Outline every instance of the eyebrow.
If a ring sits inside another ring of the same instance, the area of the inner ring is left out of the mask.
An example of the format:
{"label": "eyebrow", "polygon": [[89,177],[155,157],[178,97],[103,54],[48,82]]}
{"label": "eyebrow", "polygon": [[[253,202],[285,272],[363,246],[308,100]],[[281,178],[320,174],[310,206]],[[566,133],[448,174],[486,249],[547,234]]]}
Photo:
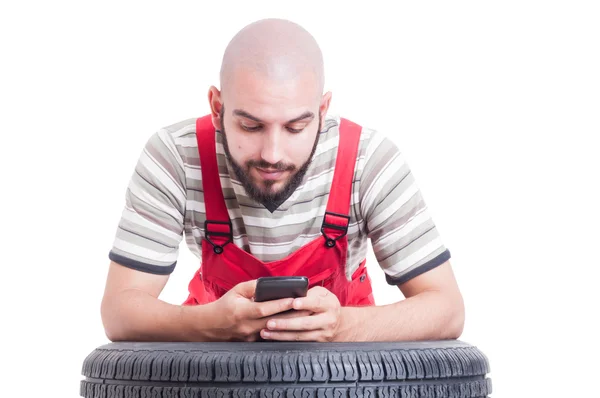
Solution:
{"label": "eyebrow", "polygon": [[[246,118],[254,121],[258,123],[264,123],[262,120],[252,115],[245,111],[240,109],[237,109],[233,111],[234,115]],[[309,111],[306,111],[301,115],[297,117],[286,122],[286,124],[290,124],[301,121],[305,119],[313,119],[314,117],[314,113]]]}

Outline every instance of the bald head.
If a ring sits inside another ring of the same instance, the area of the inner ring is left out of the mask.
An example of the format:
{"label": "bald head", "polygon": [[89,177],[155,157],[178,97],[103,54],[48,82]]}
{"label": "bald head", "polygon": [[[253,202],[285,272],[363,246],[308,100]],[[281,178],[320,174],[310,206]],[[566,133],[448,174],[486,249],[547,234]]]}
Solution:
{"label": "bald head", "polygon": [[245,27],[235,35],[228,45],[223,56],[220,74],[221,90],[224,96],[235,83],[240,71],[246,74],[250,73],[261,79],[267,80],[275,83],[284,82],[298,78],[314,80],[317,96],[323,92],[324,82],[324,70],[322,53],[314,37],[307,31],[299,25],[289,21],[280,19],[265,19],[253,23]]}
{"label": "bald head", "polygon": [[224,52],[220,75],[221,89],[211,86],[208,93],[213,125],[221,134],[225,153],[235,175],[251,198],[263,204],[272,212],[293,193],[303,180],[319,141],[319,134],[331,101],[331,92],[323,93],[324,73],[322,53],[316,41],[305,29],[290,21],[278,19],[265,19],[250,24],[235,35]]}

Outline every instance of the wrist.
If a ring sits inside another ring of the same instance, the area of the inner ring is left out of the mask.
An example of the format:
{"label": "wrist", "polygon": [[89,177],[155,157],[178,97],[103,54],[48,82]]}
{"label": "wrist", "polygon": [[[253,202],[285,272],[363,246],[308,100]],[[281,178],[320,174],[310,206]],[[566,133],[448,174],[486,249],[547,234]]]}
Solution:
{"label": "wrist", "polygon": [[220,318],[216,314],[214,302],[205,304],[188,306],[182,306],[183,323],[189,332],[187,337],[189,341],[220,341],[225,337],[220,329],[222,329],[218,323]]}
{"label": "wrist", "polygon": [[357,320],[356,308],[350,307],[341,307],[339,321],[337,329],[335,334],[334,341],[339,342],[344,342],[357,341],[357,325],[355,324]]}

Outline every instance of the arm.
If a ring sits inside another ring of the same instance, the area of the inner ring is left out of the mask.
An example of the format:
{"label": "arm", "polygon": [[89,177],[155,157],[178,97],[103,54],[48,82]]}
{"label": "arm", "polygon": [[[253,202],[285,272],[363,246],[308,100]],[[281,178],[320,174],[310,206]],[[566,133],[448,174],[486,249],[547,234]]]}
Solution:
{"label": "arm", "polygon": [[222,341],[237,340],[252,341],[257,340],[259,331],[266,326],[266,317],[291,309],[292,300],[285,299],[262,303],[255,303],[251,300],[255,290],[255,281],[249,281],[236,286],[220,299],[210,304],[191,306],[173,305],[157,299],[168,279],[168,275],[155,275],[134,270],[111,261],[101,308],[101,315],[107,337],[112,341]]}
{"label": "arm", "polygon": [[[456,339],[462,334],[465,315],[463,300],[449,262],[448,261],[439,266],[398,286],[407,299],[389,305],[368,307],[345,307],[341,308],[340,323],[334,340],[341,341],[384,341]],[[362,325],[374,325],[366,328]]]}
{"label": "arm", "polygon": [[462,332],[464,321],[464,312],[463,301],[452,272],[449,261],[398,286],[407,298],[402,301],[384,306],[350,307],[341,307],[338,298],[326,289],[321,287],[312,288],[306,298],[295,299],[293,305],[295,310],[307,310],[310,315],[292,319],[282,319],[277,315],[267,323],[267,329],[261,331],[261,336],[266,339],[290,341],[296,340],[309,341],[377,341],[430,340],[457,339]]}
{"label": "arm", "polygon": [[336,297],[324,288],[312,288],[307,299],[297,299],[293,308],[310,310],[314,315],[302,319],[286,320],[274,319],[263,332],[263,337],[280,340],[353,341],[390,341],[458,338],[462,332],[464,321],[464,304],[449,262],[450,254],[444,246],[411,171],[395,144],[381,135],[372,132],[366,140],[365,163],[360,180],[359,196],[360,210],[358,220],[363,219],[364,231],[371,240],[375,255],[386,276],[388,283],[399,287],[406,299],[390,305],[374,307],[342,308]]}
{"label": "arm", "polygon": [[176,264],[179,244],[182,239],[186,198],[184,165],[171,136],[166,130],[160,130],[149,138],[139,157],[126,191],[125,204],[110,254],[110,264],[101,307],[101,314],[107,336],[111,340],[184,340],[192,337],[188,325],[183,325],[189,315],[188,309],[168,304],[158,298]]}
{"label": "arm", "polygon": [[[405,296],[404,300],[389,305],[372,308],[344,308],[342,312],[340,338],[364,340],[413,340],[458,338],[462,332],[464,321],[464,309],[463,300],[449,262],[450,254],[444,245],[413,173],[396,144],[381,134],[373,133],[368,146],[365,164],[360,183],[360,209],[365,221],[366,231],[371,241],[375,256],[386,275],[387,282],[398,287]],[[374,327],[351,329],[357,319]]]}
{"label": "arm", "polygon": [[107,337],[111,340],[156,341],[192,341],[257,340],[259,331],[266,322],[265,317],[291,308],[291,302],[255,303],[251,300],[254,294],[255,281],[249,281],[236,286],[214,303],[195,306],[182,306],[169,304],[158,298],[175,267],[184,227],[184,215],[186,208],[186,180],[184,164],[171,135],[165,130],[161,130],[149,139],[139,159],[127,189],[125,206],[109,257],[111,261],[101,308],[101,315]]}
{"label": "arm", "polygon": [[107,337],[112,341],[179,341],[208,340],[208,332],[195,328],[194,319],[202,319],[205,323],[210,324],[212,315],[210,306],[187,307],[172,305],[157,299],[168,280],[169,275],[156,275],[139,271],[125,267],[115,262],[111,261],[101,307],[101,315]]}

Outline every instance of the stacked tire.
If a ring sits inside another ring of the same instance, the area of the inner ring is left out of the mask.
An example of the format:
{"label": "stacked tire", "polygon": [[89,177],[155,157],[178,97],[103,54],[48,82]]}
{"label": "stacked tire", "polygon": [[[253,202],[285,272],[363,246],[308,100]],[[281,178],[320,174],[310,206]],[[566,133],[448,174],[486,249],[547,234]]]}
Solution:
{"label": "stacked tire", "polygon": [[88,398],[278,398],[450,398],[471,398],[487,397],[491,392],[491,381],[487,376],[490,370],[486,356],[475,347],[457,340],[381,343],[286,343],[267,342],[245,343],[145,343],[127,342],[107,344],[96,349],[88,355],[83,364],[80,396]]}

